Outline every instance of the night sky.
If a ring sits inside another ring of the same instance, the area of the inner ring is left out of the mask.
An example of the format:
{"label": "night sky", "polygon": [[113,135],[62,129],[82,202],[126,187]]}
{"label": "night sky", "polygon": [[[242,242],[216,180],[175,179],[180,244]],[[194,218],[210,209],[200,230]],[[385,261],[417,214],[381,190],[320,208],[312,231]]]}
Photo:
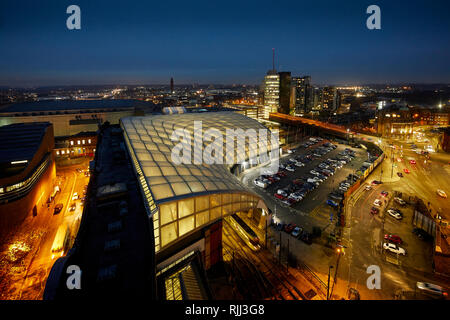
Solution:
{"label": "night sky", "polygon": [[[62,0],[46,1],[0,0],[0,86],[78,85],[85,84],[154,84],[169,83],[170,77],[174,77],[176,83],[210,83],[225,84],[240,83],[259,84],[272,63],[272,48],[276,48],[276,68],[280,71],[290,71],[295,75],[310,75],[315,84],[416,83],[450,82],[450,0],[418,1],[310,1],[299,0],[293,1],[214,1],[169,1]],[[66,9],[71,3],[81,7],[81,30],[73,31],[66,29]],[[366,7],[375,3],[381,7],[381,30],[367,30],[366,25]]]}

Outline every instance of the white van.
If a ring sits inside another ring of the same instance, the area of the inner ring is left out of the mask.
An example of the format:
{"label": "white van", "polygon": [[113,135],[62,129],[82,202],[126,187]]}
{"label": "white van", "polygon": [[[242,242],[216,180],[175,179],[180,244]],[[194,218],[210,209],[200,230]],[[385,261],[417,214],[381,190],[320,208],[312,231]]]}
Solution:
{"label": "white van", "polygon": [[264,188],[264,189],[267,188],[268,185],[262,181],[258,179],[255,179],[254,182],[255,185],[259,187]]}

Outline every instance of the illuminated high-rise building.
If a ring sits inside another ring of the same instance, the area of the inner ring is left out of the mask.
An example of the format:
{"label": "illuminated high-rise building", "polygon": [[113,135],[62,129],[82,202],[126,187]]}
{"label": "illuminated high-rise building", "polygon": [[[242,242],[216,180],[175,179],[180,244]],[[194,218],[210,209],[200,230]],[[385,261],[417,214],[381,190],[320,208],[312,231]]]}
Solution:
{"label": "illuminated high-rise building", "polygon": [[270,70],[265,77],[263,85],[264,87],[264,97],[263,101],[264,107],[264,118],[269,119],[269,113],[274,112],[278,112],[279,105],[280,99],[280,75],[274,70]]}
{"label": "illuminated high-rise building", "polygon": [[291,86],[291,93],[290,114],[294,115],[295,114],[303,114],[307,113],[311,110],[312,106],[312,99],[311,76],[305,76],[303,77],[292,77]]}
{"label": "illuminated high-rise building", "polygon": [[338,94],[336,88],[331,86],[327,86],[329,87],[324,87],[322,90],[322,110],[333,111],[335,111],[338,107]]}

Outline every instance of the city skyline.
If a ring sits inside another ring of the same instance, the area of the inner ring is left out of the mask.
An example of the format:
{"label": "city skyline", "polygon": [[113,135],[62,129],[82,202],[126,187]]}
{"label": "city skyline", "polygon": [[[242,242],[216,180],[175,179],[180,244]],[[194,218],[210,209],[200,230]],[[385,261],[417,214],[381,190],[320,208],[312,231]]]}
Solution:
{"label": "city skyline", "polygon": [[98,2],[94,4],[83,1],[76,3],[81,9],[81,30],[66,29],[67,7],[72,4],[66,1],[57,4],[24,2],[17,3],[8,2],[0,4],[0,35],[7,44],[0,53],[0,67],[3,71],[0,77],[0,86],[25,87],[63,85],[102,85],[113,84],[134,85],[167,83],[172,76],[176,83],[232,83],[259,84],[264,75],[272,66],[272,48],[276,49],[275,68],[280,71],[288,71],[296,75],[311,75],[315,84],[354,85],[373,83],[448,83],[450,66],[447,39],[449,35],[450,24],[445,16],[450,4],[442,1],[425,4],[418,1],[390,3],[382,0],[376,3],[381,9],[381,30],[366,29],[366,9],[371,4],[365,1],[339,4],[326,1],[321,5],[317,4],[288,2],[275,6],[268,1],[227,4],[219,9],[202,1],[187,4],[182,2],[138,4],[111,2]]}

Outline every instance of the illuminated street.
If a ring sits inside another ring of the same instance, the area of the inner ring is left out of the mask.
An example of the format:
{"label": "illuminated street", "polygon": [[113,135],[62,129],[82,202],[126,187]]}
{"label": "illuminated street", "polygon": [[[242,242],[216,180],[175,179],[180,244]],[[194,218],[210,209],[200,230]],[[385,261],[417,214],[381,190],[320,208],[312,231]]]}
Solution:
{"label": "illuminated street", "polygon": [[[80,164],[69,166],[57,167],[57,180],[61,189],[48,207],[43,209],[43,213],[35,217],[28,217],[20,227],[3,245],[4,249],[1,255],[0,283],[1,293],[0,299],[6,299],[10,300],[23,299],[31,300],[42,299],[45,283],[51,268],[55,260],[52,260],[52,246],[58,227],[67,223],[70,229],[70,240],[66,253],[72,244],[78,230],[80,220],[82,216],[83,208],[80,200],[72,201],[72,195],[76,192],[82,196],[84,186],[88,184],[89,178],[83,173],[77,172],[77,168],[84,171],[88,168],[89,159],[84,159]],[[15,244],[21,244],[25,245],[25,250],[14,251],[10,246]],[[59,203],[63,203],[63,210],[59,213],[54,215],[54,206]],[[76,211],[70,211],[68,206],[76,202]]]}

